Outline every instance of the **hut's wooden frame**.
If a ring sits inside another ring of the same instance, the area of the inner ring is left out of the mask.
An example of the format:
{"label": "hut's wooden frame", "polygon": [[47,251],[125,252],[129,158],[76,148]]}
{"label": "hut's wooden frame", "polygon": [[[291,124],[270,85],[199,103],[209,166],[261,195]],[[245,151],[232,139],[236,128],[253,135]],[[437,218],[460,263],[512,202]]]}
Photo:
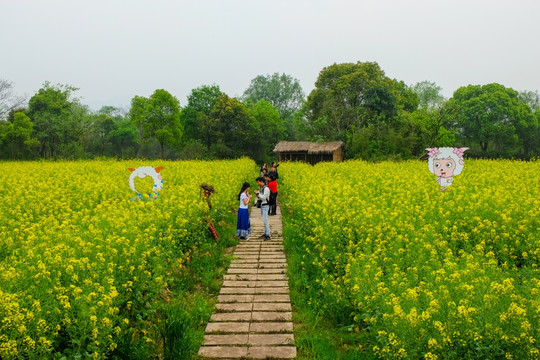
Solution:
{"label": "hut's wooden frame", "polygon": [[305,142],[283,141],[276,145],[273,151],[279,153],[279,161],[301,161],[313,164],[323,161],[330,161],[339,162],[343,161],[344,149],[344,143],[340,141],[326,142]]}

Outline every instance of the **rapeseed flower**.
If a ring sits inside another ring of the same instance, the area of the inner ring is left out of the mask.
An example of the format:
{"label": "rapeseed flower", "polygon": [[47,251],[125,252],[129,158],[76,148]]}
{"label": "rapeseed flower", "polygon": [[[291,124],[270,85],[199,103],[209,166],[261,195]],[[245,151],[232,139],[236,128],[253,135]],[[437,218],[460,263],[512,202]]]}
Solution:
{"label": "rapeseed flower", "polygon": [[[171,278],[168,274],[170,259],[186,264],[192,251],[205,241],[206,224],[203,216],[206,205],[199,200],[199,185],[202,180],[216,185],[217,192],[213,198],[215,208],[225,210],[237,207],[235,193],[239,184],[252,176],[255,165],[250,159],[232,161],[216,161],[164,162],[164,188],[157,200],[131,201],[132,193],[128,185],[129,167],[148,165],[141,160],[126,161],[30,162],[2,162],[0,166],[0,276],[0,358],[52,358],[52,353],[67,350],[52,348],[65,341],[58,338],[85,339],[90,334],[92,340],[80,345],[95,358],[104,359],[118,347],[118,337],[126,335],[121,330],[132,331],[138,311],[144,308],[149,318],[157,305],[155,300]],[[218,175],[223,173],[230,174],[225,179]],[[75,354],[68,351],[64,355],[69,357]],[[143,182],[136,185],[145,188]]]}
{"label": "rapeseed flower", "polygon": [[[362,324],[366,327],[361,333],[372,346],[368,348],[378,358],[400,358],[402,347],[411,358],[445,359],[457,347],[478,357],[497,357],[500,352],[506,352],[516,358],[529,358],[538,351],[538,343],[540,280],[539,262],[540,258],[540,187],[532,184],[540,177],[540,163],[502,160],[467,160],[467,166],[448,192],[440,192],[430,184],[432,180],[424,162],[410,161],[399,163],[385,162],[374,164],[358,161],[339,163],[320,163],[314,166],[300,163],[284,163],[280,168],[282,202],[285,214],[291,214],[288,220],[295,231],[292,249],[303,249],[300,255],[310,303],[314,310],[340,320],[340,326]],[[401,346],[392,346],[388,334],[393,334]],[[482,349],[491,349],[492,353],[482,353]]]}

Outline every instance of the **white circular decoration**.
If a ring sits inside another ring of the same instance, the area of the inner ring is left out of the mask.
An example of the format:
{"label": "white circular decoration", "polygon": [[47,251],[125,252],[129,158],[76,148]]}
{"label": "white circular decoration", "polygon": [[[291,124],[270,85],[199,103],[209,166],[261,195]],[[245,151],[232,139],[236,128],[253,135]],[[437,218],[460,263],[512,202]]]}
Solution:
{"label": "white circular decoration", "polygon": [[143,178],[150,176],[154,181],[152,192],[147,193],[149,197],[155,199],[158,197],[160,192],[163,188],[163,179],[160,173],[160,171],[165,167],[161,166],[156,168],[149,166],[144,166],[136,169],[130,168],[131,174],[129,178],[129,185],[132,190],[137,194],[139,198],[142,198],[143,196],[135,187],[134,181],[136,177]]}

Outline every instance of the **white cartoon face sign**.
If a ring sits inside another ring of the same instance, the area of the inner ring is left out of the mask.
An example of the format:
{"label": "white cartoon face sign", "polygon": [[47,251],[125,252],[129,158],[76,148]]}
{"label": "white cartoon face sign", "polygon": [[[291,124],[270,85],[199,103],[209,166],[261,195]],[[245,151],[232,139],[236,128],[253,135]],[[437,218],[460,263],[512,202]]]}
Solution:
{"label": "white cartoon face sign", "polygon": [[134,181],[136,177],[140,178],[144,178],[150,176],[154,181],[152,192],[147,193],[151,199],[155,199],[159,196],[160,192],[163,188],[163,178],[160,172],[164,167],[162,166],[155,168],[148,166],[144,166],[136,169],[130,168],[131,174],[129,178],[129,185],[132,190],[136,193],[140,200],[143,196],[135,187]]}
{"label": "white cartoon face sign", "polygon": [[470,148],[465,147],[461,148],[441,147],[443,148],[426,148],[429,157],[428,162],[429,171],[437,175],[437,180],[441,191],[445,191],[447,187],[451,185],[453,181],[453,177],[459,175],[462,171],[464,166],[463,153]]}

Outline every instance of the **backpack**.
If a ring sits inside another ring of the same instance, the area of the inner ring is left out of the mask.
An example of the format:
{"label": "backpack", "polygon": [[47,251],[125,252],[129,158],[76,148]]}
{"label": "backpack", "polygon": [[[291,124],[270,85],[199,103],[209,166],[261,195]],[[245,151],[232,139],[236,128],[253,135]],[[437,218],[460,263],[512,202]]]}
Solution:
{"label": "backpack", "polygon": [[271,192],[270,197],[268,201],[268,205],[272,206],[276,204],[276,197],[275,193]]}
{"label": "backpack", "polygon": [[267,204],[271,206],[275,205],[276,203],[276,194],[272,191],[269,189],[270,191],[270,195],[268,201],[267,199]]}
{"label": "backpack", "polygon": [[273,196],[273,192],[266,186],[268,185],[265,185],[261,188],[260,193],[262,193],[264,196],[265,190],[265,188],[268,189],[270,194],[268,198],[266,198],[266,204],[263,205],[272,205],[275,203],[275,199]]}

